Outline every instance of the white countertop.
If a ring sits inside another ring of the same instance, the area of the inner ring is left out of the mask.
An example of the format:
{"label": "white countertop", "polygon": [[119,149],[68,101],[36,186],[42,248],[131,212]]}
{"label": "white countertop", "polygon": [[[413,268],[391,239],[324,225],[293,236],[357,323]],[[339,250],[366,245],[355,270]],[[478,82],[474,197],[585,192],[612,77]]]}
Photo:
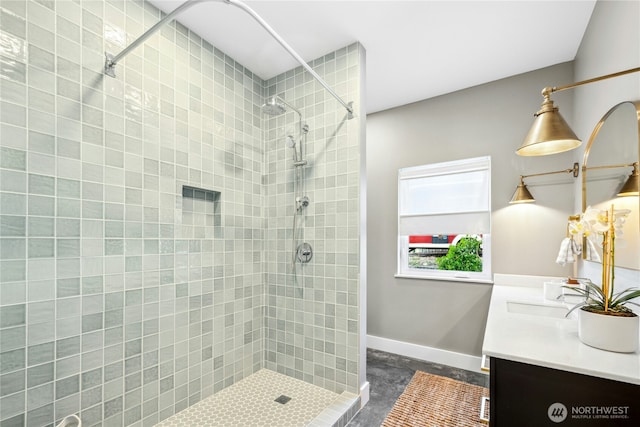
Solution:
{"label": "white countertop", "polygon": [[496,280],[492,293],[483,346],[483,354],[493,357],[599,377],[636,384],[640,384],[640,352],[627,354],[604,351],[583,344],[578,338],[575,312],[568,318],[554,318],[536,315],[515,313],[507,310],[507,301],[557,306],[564,303],[544,299],[542,284],[525,286],[520,283],[500,284],[501,280]]}

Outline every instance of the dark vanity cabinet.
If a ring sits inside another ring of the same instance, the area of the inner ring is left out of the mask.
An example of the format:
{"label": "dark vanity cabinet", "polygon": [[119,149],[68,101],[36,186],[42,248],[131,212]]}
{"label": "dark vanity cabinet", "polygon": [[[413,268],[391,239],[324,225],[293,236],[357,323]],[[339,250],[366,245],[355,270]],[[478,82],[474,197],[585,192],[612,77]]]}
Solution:
{"label": "dark vanity cabinet", "polygon": [[582,426],[586,427],[605,426],[640,426],[640,385],[632,384],[497,358],[490,357],[490,427],[503,427]]}

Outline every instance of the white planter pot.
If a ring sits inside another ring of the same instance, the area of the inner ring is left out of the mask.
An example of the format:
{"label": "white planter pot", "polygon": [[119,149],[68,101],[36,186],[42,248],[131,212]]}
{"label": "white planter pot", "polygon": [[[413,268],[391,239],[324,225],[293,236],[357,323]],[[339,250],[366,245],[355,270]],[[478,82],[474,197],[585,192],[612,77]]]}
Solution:
{"label": "white planter pot", "polygon": [[638,347],[640,332],[640,317],[636,316],[632,317],[625,317],[599,314],[579,309],[578,312],[578,332],[580,340],[585,344],[600,349],[614,352],[629,353],[635,352]]}

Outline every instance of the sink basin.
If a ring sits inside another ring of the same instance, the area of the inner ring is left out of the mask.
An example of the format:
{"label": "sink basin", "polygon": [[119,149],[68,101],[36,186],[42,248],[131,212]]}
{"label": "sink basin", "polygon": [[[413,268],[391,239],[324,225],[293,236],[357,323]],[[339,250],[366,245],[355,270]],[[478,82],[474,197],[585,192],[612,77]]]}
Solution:
{"label": "sink basin", "polygon": [[555,318],[564,318],[569,311],[566,307],[562,306],[545,305],[530,303],[510,301],[507,301],[507,312]]}

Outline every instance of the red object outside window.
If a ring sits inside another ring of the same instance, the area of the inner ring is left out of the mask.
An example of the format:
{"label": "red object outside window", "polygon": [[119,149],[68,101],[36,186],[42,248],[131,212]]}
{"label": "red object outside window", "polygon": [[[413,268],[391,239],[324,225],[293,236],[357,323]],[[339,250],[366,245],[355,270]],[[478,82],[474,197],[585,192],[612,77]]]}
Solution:
{"label": "red object outside window", "polygon": [[[409,236],[409,243],[419,244],[420,243],[433,243],[433,238],[434,236],[430,235],[426,236]],[[448,243],[451,244],[455,238],[457,236],[455,235],[448,235],[447,238]],[[438,237],[442,237],[440,236],[435,236],[437,238]]]}

